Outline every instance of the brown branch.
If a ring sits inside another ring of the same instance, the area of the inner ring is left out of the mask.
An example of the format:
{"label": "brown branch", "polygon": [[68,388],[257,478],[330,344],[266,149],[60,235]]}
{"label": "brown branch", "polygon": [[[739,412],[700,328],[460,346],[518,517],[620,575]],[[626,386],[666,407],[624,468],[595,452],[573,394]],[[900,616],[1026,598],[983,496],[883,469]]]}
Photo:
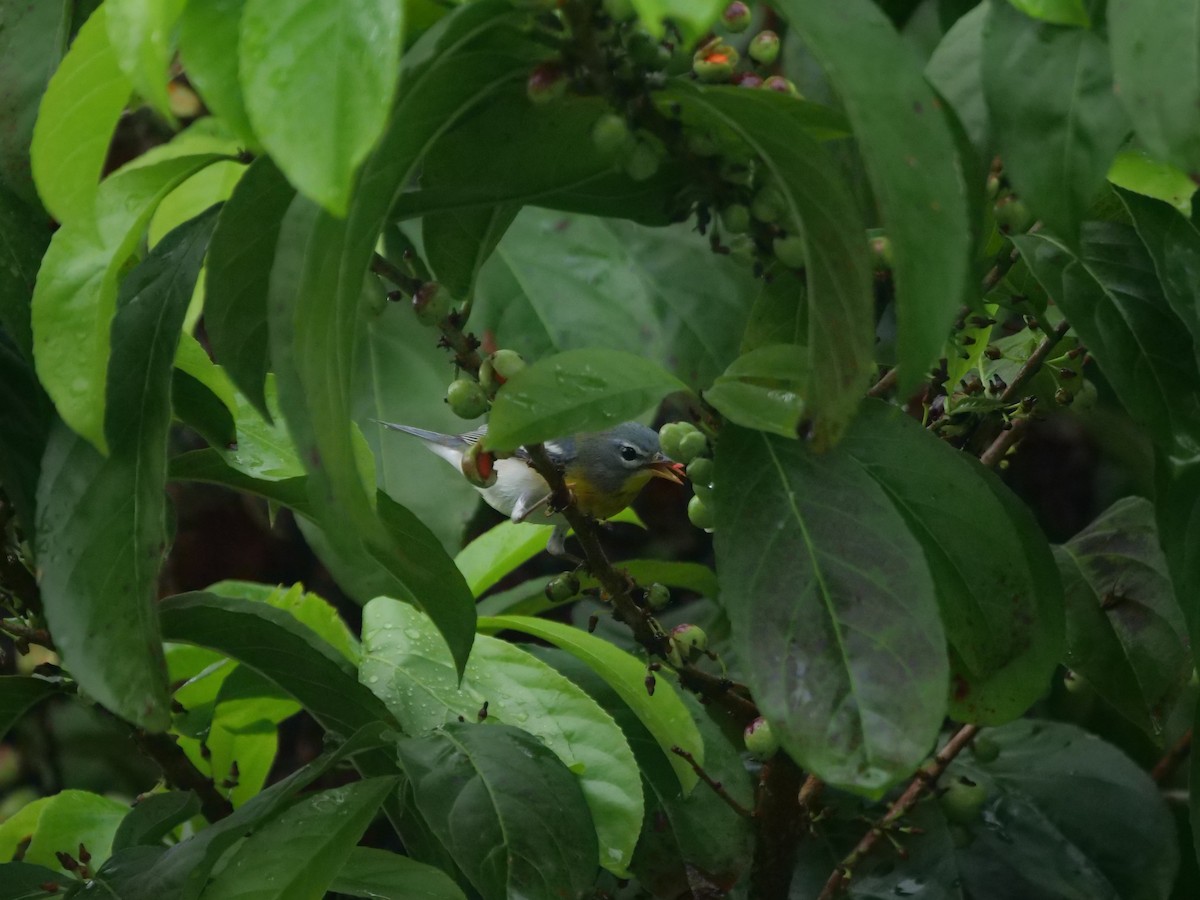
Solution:
{"label": "brown branch", "polygon": [[802,772],[785,753],[780,752],[764,764],[755,813],[756,833],[753,859],[751,867],[751,897],[757,900],[773,900],[787,895],[794,871],[796,856],[806,823],[799,801],[802,779]]}
{"label": "brown branch", "polygon": [[1161,785],[1170,779],[1179,766],[1189,755],[1191,751],[1193,736],[1193,730],[1189,728],[1172,747],[1171,746],[1152,769],[1151,776],[1156,783]]}
{"label": "brown branch", "polygon": [[166,782],[177,789],[193,791],[201,800],[201,812],[209,822],[215,822],[231,814],[234,809],[229,800],[219,793],[212,780],[206,777],[193,765],[184,752],[172,738],[165,734],[154,734],[138,730],[133,733],[134,740],[140,750],[156,762],[162,770]]}
{"label": "brown branch", "polygon": [[373,253],[370,270],[377,275],[393,284],[408,296],[413,296],[425,284],[422,280],[408,274],[385,257],[378,253]]}
{"label": "brown branch", "polygon": [[1068,321],[1064,320],[1050,331],[1030,355],[1001,395],[999,399],[1002,404],[1010,404],[1018,401],[1025,386],[1038,372],[1051,352],[1066,334],[1070,327]]}
{"label": "brown branch", "polygon": [[883,817],[863,837],[854,848],[838,865],[816,900],[832,900],[843,888],[851,876],[852,868],[873,849],[887,830],[915,807],[917,803],[934,785],[953,759],[967,747],[981,729],[975,725],[965,725],[958,730],[928,764],[921,768],[898,799],[891,805]]}
{"label": "brown branch", "polygon": [[753,812],[747,809],[728,793],[722,783],[712,778],[696,760],[690,752],[678,746],[671,746],[671,752],[687,761],[698,777],[707,785],[728,805],[739,815],[748,818],[753,818]]}
{"label": "brown branch", "polygon": [[980,456],[980,461],[986,468],[995,468],[1007,453],[1009,449],[1023,437],[1029,426],[1030,420],[1027,416],[1012,420],[1010,427],[1002,431]]}
{"label": "brown branch", "polygon": [[887,396],[895,387],[898,381],[898,368],[892,368],[875,382],[875,383],[867,392],[867,396],[872,398],[881,399]]}
{"label": "brown branch", "polygon": [[14,638],[19,642],[23,641],[29,644],[35,644],[52,651],[57,651],[50,634],[46,629],[30,627],[13,618],[0,621],[0,631]]}

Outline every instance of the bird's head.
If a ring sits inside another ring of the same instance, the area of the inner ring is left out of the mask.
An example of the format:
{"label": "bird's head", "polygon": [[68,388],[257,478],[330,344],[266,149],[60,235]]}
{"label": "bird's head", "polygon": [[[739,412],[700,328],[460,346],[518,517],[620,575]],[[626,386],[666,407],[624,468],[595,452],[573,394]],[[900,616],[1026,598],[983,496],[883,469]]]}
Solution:
{"label": "bird's head", "polygon": [[636,494],[651,478],[656,477],[683,484],[682,466],[672,461],[661,452],[657,433],[644,425],[628,422],[605,431],[577,436],[575,442],[575,459],[572,467],[588,484],[591,490],[602,493],[618,495]]}

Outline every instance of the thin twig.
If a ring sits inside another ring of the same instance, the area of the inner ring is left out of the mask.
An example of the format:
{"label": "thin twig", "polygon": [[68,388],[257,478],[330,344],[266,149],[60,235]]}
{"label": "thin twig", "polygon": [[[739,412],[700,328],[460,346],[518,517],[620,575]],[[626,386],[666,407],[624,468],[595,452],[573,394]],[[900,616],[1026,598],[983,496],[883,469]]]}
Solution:
{"label": "thin twig", "polygon": [[687,761],[699,778],[703,781],[728,805],[739,815],[749,819],[753,817],[753,812],[747,809],[728,793],[722,783],[712,778],[695,759],[692,753],[678,746],[671,746],[671,752]]}
{"label": "thin twig", "polygon": [[760,781],[755,813],[756,832],[751,872],[751,896],[757,900],[787,896],[794,870],[798,848],[807,824],[799,802],[803,774],[787,753],[779,752],[765,763]]}
{"label": "thin twig", "polygon": [[1024,417],[1012,420],[1009,428],[1002,431],[980,456],[980,461],[986,468],[995,468],[1007,453],[1009,449],[1023,437],[1029,426],[1030,418]]}
{"label": "thin twig", "polygon": [[832,900],[843,888],[851,876],[853,867],[873,849],[887,830],[900,819],[912,811],[916,804],[934,785],[953,759],[967,747],[981,729],[975,725],[965,725],[958,730],[928,764],[920,769],[903,793],[889,808],[885,815],[863,837],[854,848],[838,865],[826,883],[817,900]]}
{"label": "thin twig", "polygon": [[219,793],[213,781],[205,776],[193,765],[184,752],[172,738],[165,734],[154,734],[139,730],[132,734],[140,750],[154,760],[162,770],[167,783],[179,789],[193,791],[201,800],[201,812],[209,822],[215,822],[231,814],[234,810],[229,800]]}
{"label": "thin twig", "polygon": [[895,387],[898,381],[898,368],[892,368],[875,382],[875,383],[867,392],[867,396],[872,398],[881,399],[887,396]]}
{"label": "thin twig", "polygon": [[38,645],[52,651],[57,651],[50,634],[46,629],[38,628],[32,628],[15,619],[0,620],[0,631],[20,641]]}
{"label": "thin twig", "polygon": [[999,398],[1001,404],[1009,404],[1017,402],[1025,386],[1038,372],[1051,352],[1066,334],[1070,327],[1068,321],[1064,320],[1047,334],[1023,364]]}
{"label": "thin twig", "polygon": [[1172,747],[1168,749],[1161,759],[1155,765],[1151,773],[1152,779],[1160,785],[1168,781],[1182,762],[1187,758],[1191,751],[1193,736],[1193,730],[1189,728]]}
{"label": "thin twig", "polygon": [[405,272],[385,257],[378,253],[373,253],[370,270],[393,284],[409,296],[414,294],[425,284],[421,280]]}

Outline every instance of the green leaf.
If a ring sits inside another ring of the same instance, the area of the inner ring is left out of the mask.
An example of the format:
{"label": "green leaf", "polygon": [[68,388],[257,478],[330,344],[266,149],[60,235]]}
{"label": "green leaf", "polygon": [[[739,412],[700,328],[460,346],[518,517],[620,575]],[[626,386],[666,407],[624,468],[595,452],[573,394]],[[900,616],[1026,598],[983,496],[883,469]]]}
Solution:
{"label": "green leaf", "polygon": [[[939,440],[899,409],[877,401],[868,401],[843,443],[845,450],[887,495],[922,548],[934,582],[941,619],[950,648],[951,686],[951,715],[961,721],[996,724],[1018,717],[1044,695],[1063,651],[1062,597],[1049,551],[1032,518],[999,480],[972,457]],[[1027,541],[1041,548],[1031,554]]]}
{"label": "green leaf", "polygon": [[1061,309],[1094,358],[1128,413],[1162,446],[1168,446],[1176,435],[1196,434],[1200,416],[1200,377],[1197,373],[1191,336],[1165,300],[1152,259],[1132,228],[1117,223],[1085,224],[1079,257],[1051,238],[1037,234],[1014,241],[1032,271]]}
{"label": "green leaf", "polygon": [[1185,173],[1170,165],[1156,160],[1140,149],[1125,149],[1118,154],[1107,175],[1108,181],[1115,186],[1144,196],[1166,201],[1185,217],[1190,217],[1192,198],[1197,188],[1196,183]]}
{"label": "green leaf", "polygon": [[805,348],[797,345],[775,344],[757,348],[736,359],[703,395],[705,400],[735,424],[794,438],[805,411],[804,397],[811,374],[808,370],[808,354]]}
{"label": "green leaf", "polygon": [[1117,95],[1132,122],[1140,141],[1154,157],[1173,164],[1190,175],[1200,171],[1200,125],[1196,123],[1195,111],[1200,102],[1200,4],[1193,0],[1113,0],[1107,6],[1108,34]]}
{"label": "green leaf", "polygon": [[347,0],[298,6],[286,0],[247,0],[242,17],[238,44],[239,76],[244,92],[246,112],[263,145],[288,178],[300,191],[340,217],[347,215],[355,174],[384,131],[395,90],[401,39],[401,5],[391,0]]}
{"label": "green leaf", "polygon": [[168,791],[150,795],[140,800],[122,821],[113,838],[112,848],[114,852],[130,847],[147,845],[152,846],[160,844],[174,829],[200,813],[201,805],[197,796],[190,791]]}
{"label": "green leaf", "polygon": [[133,253],[154,210],[164,196],[191,175],[220,158],[211,154],[169,159],[120,171],[105,181],[95,198],[94,209],[69,221],[56,232],[42,262],[32,302],[32,320],[38,375],[66,424],[102,451],[109,449],[105,437],[105,390],[110,351],[110,329],[116,304],[117,282],[122,268]]}
{"label": "green leaf", "polygon": [[730,620],[735,648],[759,707],[783,745],[799,764],[829,783],[876,795],[913,770],[926,755],[945,713],[949,671],[934,584],[919,544],[883,489],[845,451],[816,455],[805,444],[727,426],[716,446],[716,554],[722,601]]}
{"label": "green leaf", "polygon": [[650,229],[630,222],[524,209],[479,274],[471,327],[495,334],[498,345],[516,349],[530,361],[570,349],[601,347],[629,351],[660,362],[693,389],[710,383],[737,354],[739,332],[762,282],[755,282],[747,265],[714,265],[711,249],[688,223]]}
{"label": "green leaf", "polygon": [[17,0],[8,0],[3,5],[4,26],[0,33],[0,82],[7,87],[0,101],[0,121],[7,123],[0,135],[0,187],[12,192],[24,202],[36,207],[39,201],[32,179],[29,155],[33,129],[39,104],[48,82],[66,50],[66,39],[71,23],[73,4],[60,0],[56,2],[22,3]]}
{"label": "green leaf", "polygon": [[582,690],[542,662],[521,649],[496,638],[478,636],[461,683],[453,662],[429,619],[410,606],[387,598],[376,598],[364,608],[363,637],[366,650],[358,678],[388,705],[407,735],[425,734],[458,719],[475,720],[486,703],[486,723],[508,724],[525,730],[545,744],[578,778],[598,834],[600,866],[624,876],[642,823],[643,807],[641,786],[632,752],[616,723]]}
{"label": "green leaf", "polygon": [[105,5],[109,38],[120,66],[137,92],[170,121],[173,117],[168,96],[168,68],[174,53],[172,33],[187,0],[107,0]]}
{"label": "green leaf", "polygon": [[989,114],[984,95],[982,64],[984,30],[990,7],[988,3],[981,3],[957,20],[938,44],[926,66],[925,75],[937,92],[950,105],[977,152],[989,159],[994,142]]}
{"label": "green leaf", "polygon": [[[535,647],[533,651],[589,693],[618,723],[628,738],[642,776],[647,808],[643,829],[631,868],[640,882],[658,897],[704,895],[705,890],[724,894],[750,865],[753,845],[749,820],[733,811],[715,792],[704,788],[685,793],[673,768],[675,756],[664,749],[615,690],[582,660],[555,648]],[[724,787],[728,794],[748,809],[754,805],[754,791],[739,752],[694,697],[682,695],[704,743],[704,770]]]}
{"label": "green leaf", "polygon": [[121,821],[129,811],[128,806],[115,800],[83,790],[64,790],[53,796],[42,798],[23,808],[19,813],[0,824],[0,859],[11,860],[19,844],[29,840],[22,858],[25,862],[45,866],[59,873],[68,873],[56,857],[56,853],[64,850],[77,858],[80,844],[84,845],[98,867],[109,856],[113,838]]}
{"label": "green leaf", "polygon": [[[501,86],[487,104],[476,108],[437,139],[428,152],[418,189],[401,195],[393,213],[399,218],[457,213],[479,216],[487,207],[533,205],[591,215],[620,217],[652,225],[665,225],[677,219],[677,195],[682,187],[680,173],[665,165],[646,181],[635,181],[607,155],[599,152],[591,136],[596,120],[611,109],[600,97],[572,97],[560,99],[549,110],[529,101],[523,78]],[[427,237],[425,244],[435,272],[439,272],[436,243]],[[479,146],[488,146],[489,153],[478,154]]]}
{"label": "green leaf", "polygon": [[[1195,551],[1200,545],[1200,458],[1193,452],[1183,452],[1177,447],[1168,452],[1161,450],[1155,456],[1155,509],[1159,540],[1165,554],[1177,598],[1193,597],[1200,586],[1200,555]],[[1193,653],[1200,647],[1200,611],[1195,604],[1183,602],[1182,607],[1192,641]]]}
{"label": "green leaf", "polygon": [[49,241],[49,230],[45,217],[23,203],[0,184],[0,233],[5,234],[5,241],[0,247],[0,329],[6,332],[17,348],[26,359],[32,361],[33,357],[30,317],[30,303],[40,262]]}
{"label": "green leaf", "polygon": [[118,715],[154,731],[167,724],[165,674],[155,607],[159,569],[168,539],[165,495],[167,434],[170,423],[170,376],[178,336],[215,218],[210,214],[176,230],[130,273],[121,287],[112,324],[106,433],[112,453],[106,458],[59,422],[51,433],[38,490],[37,557],[43,569],[40,585],[48,622],[65,665],[87,693]]}
{"label": "green leaf", "polygon": [[[878,7],[869,0],[845,0],[835,5],[786,0],[777,7],[821,64],[844,102],[882,215],[884,227],[895,251],[894,279],[896,283],[901,389],[918,384],[941,353],[943,340],[963,301],[972,239],[966,192],[953,136],[934,93],[928,85],[908,44],[897,34]],[[818,372],[824,365],[814,354],[813,369]],[[810,341],[810,352],[816,353],[818,344]]]}
{"label": "green leaf", "polygon": [[180,21],[179,51],[190,82],[198,91],[209,109],[228,124],[248,149],[257,149],[258,145],[246,111],[238,74],[240,28],[246,0],[206,0],[187,4]]}
{"label": "green leaf", "polygon": [[171,459],[168,468],[168,478],[172,481],[191,481],[220,485],[255,495],[291,509],[302,515],[311,516],[307,480],[304,476],[285,479],[268,480],[251,476],[232,466],[217,450],[203,449],[182,454]]}
{"label": "green leaf", "polygon": [[[1125,897],[1168,897],[1178,868],[1178,846],[1172,817],[1155,783],[1120,750],[1071,724],[1021,719],[985,734],[1001,748],[996,760],[982,765],[964,753],[951,765],[947,778],[964,775],[987,788],[989,797],[983,811],[984,827],[972,827],[973,841],[957,850],[962,881],[970,896],[996,896],[998,900],[1038,900],[1067,897],[1085,900]],[[1002,894],[993,888],[1004,885]]]}
{"label": "green leaf", "polygon": [[258,897],[321,898],[335,878],[388,794],[396,788],[396,779],[384,777],[370,779],[309,795],[265,824],[245,841],[204,891],[205,900],[232,900],[236,898]]}
{"label": "green leaf", "polygon": [[206,591],[224,596],[237,597],[264,603],[287,612],[335,649],[350,662],[357,664],[362,654],[358,640],[331,602],[316,593],[305,591],[302,584],[296,583],[290,587],[235,580],[225,580],[212,585]]}
{"label": "green leaf", "polygon": [[386,707],[358,682],[354,664],[289,613],[264,603],[203,592],[196,592],[168,598],[160,606],[165,639],[213,648],[247,666],[283,689],[305,708],[328,730],[347,735],[374,722],[392,721]]}
{"label": "green leaf", "polygon": [[58,692],[60,688],[52,682],[36,677],[13,675],[0,677],[0,739],[4,736],[29,708]]}
{"label": "green leaf", "polygon": [[845,182],[825,151],[811,137],[786,98],[769,92],[752,92],[735,89],[669,92],[667,97],[680,104],[684,125],[710,133],[736,157],[751,153],[762,162],[770,179],[786,198],[788,228],[798,229],[805,242],[807,297],[797,284],[797,304],[807,303],[807,341],[813,378],[804,402],[814,426],[813,439],[818,447],[832,446],[851,419],[863,395],[869,371],[873,371],[874,309],[872,279],[864,223]]}
{"label": "green leaf", "polygon": [[726,4],[721,0],[630,0],[640,21],[653,36],[660,39],[665,35],[667,21],[672,22],[677,27],[685,45],[689,45],[705,34],[717,21],[720,12]]}
{"label": "green leaf", "polygon": [[1090,27],[1091,23],[1090,18],[1082,0],[1009,0],[1012,6],[1031,17],[1049,23],[1059,25]]}
{"label": "green leaf", "polygon": [[1174,701],[1191,674],[1192,662],[1186,623],[1173,590],[1165,559],[1159,544],[1153,505],[1142,498],[1131,497],[1117,502],[1060,548],[1056,554],[1066,590],[1067,612],[1067,654],[1064,662],[1083,678],[1120,713],[1160,743]]}
{"label": "green leaf", "polygon": [[453,723],[429,735],[402,740],[397,749],[412,792],[413,805],[485,900],[504,900],[510,896],[582,898],[594,882],[598,846],[581,789],[567,768],[537,739],[505,724],[488,727]]}
{"label": "green leaf", "polygon": [[666,394],[688,390],[686,386],[651,360],[623,351],[595,349],[581,349],[561,353],[530,365],[508,380],[497,393],[488,422],[487,446],[503,450],[585,432],[601,431],[638,416],[657,404]]}
{"label": "green leaf", "polygon": [[62,62],[50,80],[40,106],[33,132],[30,153],[32,173],[42,202],[53,217],[64,224],[87,219],[91,213],[112,135],[133,87],[120,68],[116,52],[109,43],[106,6],[100,6],[80,30]]}
{"label": "green leaf", "polygon": [[521,631],[557,646],[584,662],[615,691],[632,710],[670,758],[672,766],[685,793],[691,792],[698,779],[689,763],[671,752],[671,747],[679,747],[691,753],[698,763],[703,764],[703,743],[690,715],[672,686],[662,678],[658,678],[654,694],[650,695],[645,687],[646,664],[602,639],[562,623],[521,616],[497,616],[479,619],[480,632],[507,630]]}
{"label": "green leaf", "polygon": [[447,874],[432,866],[423,864],[404,856],[382,850],[366,847],[356,847],[351,850],[349,857],[330,886],[331,892],[376,900],[467,900],[461,890]]}
{"label": "green leaf", "polygon": [[480,270],[520,210],[516,205],[498,205],[494,206],[451,211],[426,216],[422,220],[422,238],[428,262],[437,278],[457,298],[468,298],[472,296],[475,282]]}
{"label": "green leaf", "polygon": [[[46,900],[53,897],[73,879],[45,867],[22,862],[10,862],[0,864],[0,894],[11,900]],[[48,890],[43,887],[52,885],[52,889]]]}
{"label": "green leaf", "polygon": [[[298,793],[344,759],[353,759],[358,765],[366,755],[381,752],[385,730],[377,723],[354,733],[346,741],[262,792],[225,818],[199,831],[152,859],[150,866],[141,864],[147,857],[133,857],[135,873],[118,895],[124,900],[162,900],[167,897],[183,900],[197,900],[218,860],[248,833],[283,815]],[[132,860],[129,856],[147,848],[130,848],[110,859],[96,875],[102,881],[115,874]]]}
{"label": "green leaf", "polygon": [[1190,200],[1188,215],[1183,215],[1161,203],[1126,192],[1118,192],[1122,202],[1131,216],[1138,235],[1152,259],[1163,295],[1173,311],[1192,337],[1195,358],[1200,366],[1200,311],[1197,307],[1196,287],[1200,278],[1200,233],[1190,219]]}
{"label": "green leaf", "polygon": [[1108,50],[1103,38],[1094,31],[1040,23],[1018,12],[1007,0],[994,0],[984,33],[983,60],[984,90],[999,150],[1005,162],[1005,171],[1022,200],[1053,231],[1074,247],[1083,218],[1104,185],[1105,175],[1129,132],[1128,120],[1113,90]]}
{"label": "green leaf", "polygon": [[215,357],[225,368],[233,382],[264,416],[268,416],[264,385],[270,363],[267,323],[267,302],[271,265],[283,217],[295,193],[269,158],[261,158],[251,165],[222,210],[213,239],[206,267],[205,300],[205,326]]}

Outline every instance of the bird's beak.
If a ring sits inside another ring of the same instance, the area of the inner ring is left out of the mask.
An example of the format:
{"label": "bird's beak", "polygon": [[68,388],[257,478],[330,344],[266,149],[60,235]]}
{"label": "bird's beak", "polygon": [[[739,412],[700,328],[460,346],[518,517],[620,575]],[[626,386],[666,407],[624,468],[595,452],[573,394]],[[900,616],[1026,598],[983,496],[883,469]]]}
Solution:
{"label": "bird's beak", "polygon": [[666,458],[662,458],[650,464],[648,468],[652,476],[660,478],[679,484],[685,484],[685,469],[682,464]]}

